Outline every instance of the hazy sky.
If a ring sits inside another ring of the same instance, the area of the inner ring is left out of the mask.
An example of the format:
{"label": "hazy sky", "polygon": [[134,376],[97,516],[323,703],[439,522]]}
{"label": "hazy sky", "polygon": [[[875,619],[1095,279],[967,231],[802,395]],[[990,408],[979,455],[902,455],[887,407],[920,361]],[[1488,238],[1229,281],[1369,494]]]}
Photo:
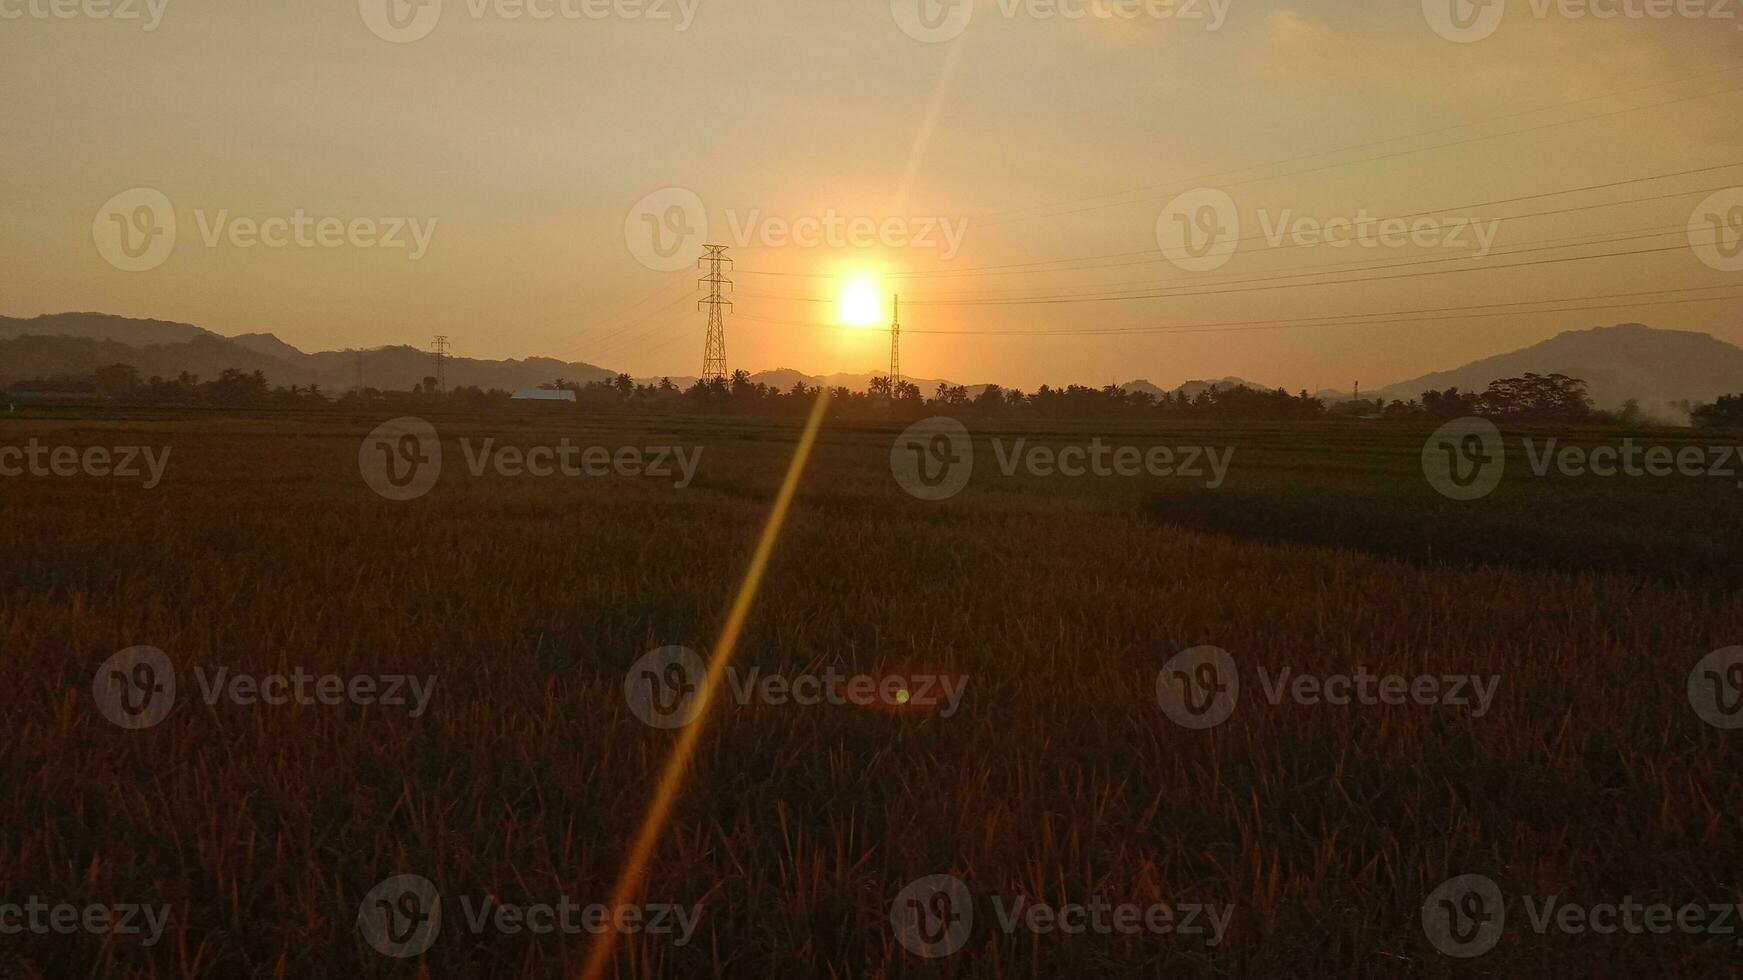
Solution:
{"label": "hazy sky", "polygon": [[[887,333],[839,325],[837,302],[845,276],[903,295],[904,369],[913,376],[1037,385],[1233,375],[1292,388],[1375,386],[1518,347],[1567,329],[1632,320],[1743,340],[1743,300],[1666,304],[1743,285],[1734,254],[1743,190],[1707,205],[1722,224],[1718,247],[1696,249],[1686,228],[1705,225],[1697,204],[1743,182],[1743,167],[1641,182],[1636,179],[1743,162],[1743,4],[1713,2],[1717,16],[1628,17],[1648,0],[402,0],[261,3],[216,0],[0,0],[0,314],[87,310],[189,321],[226,334],[268,330],[305,350],[451,340],[456,354],[492,358],[549,354],[638,374],[696,375],[704,329],[686,259],[707,241],[732,245],[737,314],[727,321],[728,365],[864,372],[887,364]],[[1283,220],[1410,216],[1442,220],[1408,243],[1312,245],[1312,228],[1276,237]],[[1165,259],[1158,237],[1181,234],[1177,216],[1234,239],[1226,199],[1239,222],[1239,251]],[[842,222],[818,245],[787,242],[787,226]],[[1352,315],[1481,306],[1462,320]],[[1596,310],[1524,313],[1495,304],[1552,300]],[[1562,262],[1573,255],[1657,249],[1626,257]]]}

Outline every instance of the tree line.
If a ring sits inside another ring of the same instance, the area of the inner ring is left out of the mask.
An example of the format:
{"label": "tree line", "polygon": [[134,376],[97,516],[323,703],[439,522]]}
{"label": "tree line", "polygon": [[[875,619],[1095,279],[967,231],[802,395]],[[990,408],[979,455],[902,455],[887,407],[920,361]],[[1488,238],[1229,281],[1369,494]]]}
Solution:
{"label": "tree line", "polygon": [[[1309,394],[1238,386],[1156,394],[1110,386],[1041,386],[1032,392],[993,384],[972,391],[966,386],[941,383],[928,395],[911,382],[873,376],[866,391],[833,388],[831,413],[839,417],[904,418],[944,413],[988,418],[1279,421],[1331,419],[1443,420],[1480,415],[1500,422],[1633,425],[1647,421],[1633,398],[1615,412],[1596,410],[1583,380],[1562,374],[1529,374],[1493,381],[1485,391],[1429,390],[1412,400],[1351,399],[1330,404]],[[316,385],[273,386],[262,372],[227,369],[208,381],[185,371],[174,378],[142,378],[134,367],[117,363],[86,374],[63,375],[14,383],[9,394],[146,406],[316,410],[482,408],[509,405],[511,392],[462,385],[443,392],[431,376],[409,391],[352,388],[333,396]],[[576,402],[536,403],[546,410],[803,416],[821,390],[799,382],[784,390],[755,380],[741,369],[725,379],[698,380],[683,388],[669,378],[639,383],[626,374],[583,383],[557,378],[539,388],[572,392]],[[1729,394],[1710,404],[1685,405],[1696,426],[1743,428],[1743,394]]]}

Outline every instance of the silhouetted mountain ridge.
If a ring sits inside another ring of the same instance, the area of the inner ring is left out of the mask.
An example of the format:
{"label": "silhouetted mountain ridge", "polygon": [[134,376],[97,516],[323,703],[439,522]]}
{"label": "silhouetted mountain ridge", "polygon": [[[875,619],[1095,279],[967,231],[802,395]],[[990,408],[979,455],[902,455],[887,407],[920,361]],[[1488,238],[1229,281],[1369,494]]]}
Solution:
{"label": "silhouetted mountain ridge", "polygon": [[[0,317],[0,384],[41,377],[82,374],[113,363],[132,364],[144,376],[173,377],[185,371],[210,380],[227,368],[262,372],[273,385],[318,385],[334,393],[357,385],[360,353],[354,349],[307,353],[267,332],[226,337],[192,324],[73,311],[28,318]],[[1481,393],[1494,380],[1531,373],[1561,373],[1584,379],[1598,408],[1615,409],[1632,397],[1648,410],[1672,415],[1672,402],[1710,402],[1722,394],[1743,392],[1743,349],[1702,332],[1660,329],[1629,323],[1567,331],[1534,345],[1368,391],[1363,396],[1410,401],[1427,390],[1453,387]],[[448,385],[515,390],[562,380],[579,383],[613,378],[616,372],[592,364],[547,358],[492,360],[455,357],[446,362]],[[431,353],[406,344],[362,351],[363,382],[377,389],[410,390],[435,371]],[[866,390],[877,372],[814,375],[786,367],[751,374],[752,380],[785,391],[797,383]],[[1241,385],[1263,390],[1276,387],[1227,376],[1219,380],[1192,380],[1169,390],[1140,378],[1119,387],[1159,397],[1181,391],[1189,398],[1208,388],[1223,389]],[[932,378],[908,378],[927,396],[953,382]],[[1330,402],[1350,398],[1349,393],[1326,389],[1316,394]],[[679,388],[693,385],[695,376],[671,376]],[[973,397],[987,385],[963,385]],[[636,379],[653,384],[658,377]]]}
{"label": "silhouetted mountain ridge", "polygon": [[[0,317],[0,383],[65,374],[76,375],[115,363],[133,365],[144,378],[155,375],[172,378],[185,371],[209,380],[229,368],[262,372],[272,385],[317,385],[335,392],[358,385],[360,353],[354,349],[306,353],[268,332],[226,337],[190,324],[95,313],[65,313],[26,318]],[[446,361],[447,385],[514,390],[562,380],[584,382],[613,377],[613,372],[590,364],[541,358],[502,361],[452,357]],[[405,344],[361,351],[362,383],[381,390],[410,390],[436,371],[431,353]]]}

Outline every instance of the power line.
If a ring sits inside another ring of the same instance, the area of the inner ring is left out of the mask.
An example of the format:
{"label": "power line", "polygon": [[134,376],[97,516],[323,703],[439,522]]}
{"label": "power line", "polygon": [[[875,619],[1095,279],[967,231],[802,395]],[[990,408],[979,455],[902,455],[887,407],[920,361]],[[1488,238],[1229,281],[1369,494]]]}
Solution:
{"label": "power line", "polygon": [[[1172,287],[1173,291],[1135,293],[1131,292],[1063,297],[1052,296],[1002,299],[947,299],[918,301],[922,306],[972,306],[1051,305],[1074,303],[1107,302],[1153,299],[1169,299],[1365,283],[1468,273],[1496,271],[1589,260],[1683,251],[1688,244],[1578,256],[1570,256],[1499,265],[1472,266],[1454,269],[1434,270],[1313,282],[1241,286],[1237,288],[1203,289]],[[746,294],[756,298],[804,302],[823,302],[813,297],[787,297]],[[1429,263],[1451,261],[1443,257],[1418,261]],[[1266,277],[1263,281],[1270,283],[1275,277]],[[1583,246],[1558,246],[1564,248]]]}
{"label": "power line", "polygon": [[[1114,295],[1139,291],[1120,287],[1137,287],[1141,289],[1172,288],[1171,283],[1195,283],[1199,285],[1223,285],[1307,278],[1336,274],[1340,271],[1372,271],[1456,261],[1470,261],[1478,257],[1462,251],[1456,254],[1397,260],[1362,259],[1305,266],[1291,273],[1274,272],[1237,278],[1226,275],[1185,275],[1159,279],[1134,280],[1069,287],[1029,294],[1011,294],[1009,290],[987,290],[953,295],[967,302],[971,296],[989,300]],[[1688,226],[1679,224],[1533,240],[1495,249],[1488,255],[1502,257],[1689,234]],[[828,303],[825,298],[764,293],[746,293],[745,297],[793,302]],[[1330,268],[1335,271],[1299,271]],[[922,299],[916,302],[944,302]],[[1522,246],[1541,245],[1535,249]]]}
{"label": "power line", "polygon": [[[922,329],[908,332],[929,335],[1024,337],[1043,337],[1153,334],[1179,332],[1226,332],[1308,326],[1332,326],[1364,319],[1385,319],[1432,314],[1421,320],[1408,320],[1399,322],[1419,322],[1479,318],[1477,314],[1463,315],[1467,311],[1611,299],[1740,288],[1734,284],[1724,284],[1534,300],[1406,310],[1362,312],[1309,317],[1210,322],[1133,327],[1066,328],[1035,330],[999,329],[984,330]],[[1514,316],[1607,309],[1609,304],[1481,314],[1481,317]],[[740,313],[744,319],[784,326],[835,329],[836,325],[812,321],[796,321]],[[1724,301],[1743,298],[1743,292],[1729,295],[1701,297],[1627,304],[1631,306],[1654,306],[1680,303]],[[1457,312],[1461,316],[1438,315]]]}
{"label": "power line", "polygon": [[[693,285],[687,281],[679,281],[665,284],[628,303],[582,330],[582,334],[603,329],[604,333],[590,339],[579,340],[557,351],[557,356],[568,357],[591,344],[600,343],[638,324],[689,297],[694,291]],[[675,288],[683,291],[674,299],[660,307],[639,315],[632,315],[634,311],[650,302],[673,293]]]}
{"label": "power line", "polygon": [[695,297],[696,290],[693,284],[686,283],[684,291],[669,302],[625,322],[613,330],[599,338],[598,344],[588,356],[598,357],[609,351],[621,350],[624,344],[633,343],[647,336],[652,329],[670,323],[670,319],[661,319],[662,315]]}
{"label": "power line", "polygon": [[[960,269],[891,273],[889,279],[959,278],[986,275],[1020,274],[1027,271],[1046,273],[1085,271],[1168,261],[1165,255],[1157,255],[1159,249],[1143,249],[1091,256],[1072,257]],[[1743,160],[1728,163],[1495,200],[1435,208],[1375,219],[1375,223],[1391,220],[1406,220],[1438,214],[1519,203],[1719,171],[1743,166]],[[1721,186],[1611,202],[1604,202],[1512,216],[1501,216],[1501,220],[1517,220],[1663,200],[1726,188]],[[1106,259],[1126,259],[1135,256],[1146,256],[1142,261],[1078,266],[1054,269],[1038,269],[1034,267],[1069,262],[1099,262]],[[824,274],[738,270],[744,274],[786,278],[831,278]],[[1262,235],[1233,240],[1238,242],[1264,239]],[[1301,247],[1290,243],[1277,249]]]}
{"label": "power line", "polygon": [[[1328,273],[1310,273],[1303,270],[1330,269],[1360,270],[1390,268],[1424,262],[1472,260],[1484,257],[1505,256],[1534,250],[1522,247],[1558,243],[1564,248],[1687,234],[1689,229],[1685,222],[1671,225],[1655,225],[1527,240],[1496,248],[1484,256],[1470,254],[1477,244],[1437,258],[1402,261],[1390,259],[1358,258],[1290,267],[1291,276]],[[1037,295],[1092,294],[1124,286],[1151,286],[1174,282],[1196,281],[1202,283],[1216,282],[1269,281],[1280,277],[1282,273],[1270,273],[1256,277],[1243,273],[1191,273],[1160,279],[1148,278],[1072,286],[1063,286]],[[1006,296],[1012,292],[1008,287],[987,290],[975,290],[956,294],[967,296]],[[750,296],[811,302],[810,297],[744,294]]]}
{"label": "power line", "polygon": [[[1218,185],[1225,188],[1287,178],[1398,158],[1434,151],[1583,123],[1652,108],[1657,108],[1722,95],[1743,92],[1743,85],[1615,110],[1609,112],[1459,140],[1353,160],[1317,166],[1293,171],[1226,182]],[[1068,210],[1035,215],[1013,220],[1027,220],[1074,215],[1114,207],[1127,206],[1158,198],[1153,195],[1133,200],[1117,201]],[[1207,180],[1220,175],[1213,174],[1162,185],[1172,190],[1190,186],[1197,181]]]}
{"label": "power line", "polygon": [[[1324,156],[1374,147],[1409,139],[1422,138],[1573,106],[1627,94],[1675,85],[1743,70],[1743,63],[1649,85],[1631,86],[1587,97],[1441,128],[1365,142],[1239,168],[1193,177],[1178,178],[1165,182],[1064,201],[992,212],[970,217],[978,222],[1028,211],[1072,206],[1106,198],[1126,196],[1266,167],[1285,165]],[[1028,217],[1015,217],[1016,222]]]}
{"label": "power line", "polygon": [[1151,299],[1168,299],[1195,296],[1258,292],[1374,282],[1514,269],[1572,262],[1650,254],[1685,251],[1689,247],[1685,244],[1654,248],[1549,259],[1542,259],[1504,265],[1486,265],[1455,269],[1424,271],[1326,281],[1277,285],[1243,286],[1239,288],[1081,297],[1002,300],[936,300],[921,305],[956,306],[1049,305],[1066,303],[1105,302]]}

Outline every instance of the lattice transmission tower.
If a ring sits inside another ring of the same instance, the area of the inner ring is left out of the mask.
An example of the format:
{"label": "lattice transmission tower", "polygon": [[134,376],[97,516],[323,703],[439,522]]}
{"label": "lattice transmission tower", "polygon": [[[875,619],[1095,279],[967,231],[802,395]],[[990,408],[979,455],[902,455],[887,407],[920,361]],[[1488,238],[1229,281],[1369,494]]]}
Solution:
{"label": "lattice transmission tower", "polygon": [[899,294],[894,297],[891,333],[891,346],[889,380],[891,387],[891,397],[898,397],[902,379],[900,365],[900,341]]}
{"label": "lattice transmission tower", "polygon": [[446,393],[446,375],[445,371],[449,345],[448,338],[444,335],[439,335],[434,338],[433,344],[435,359],[436,378],[438,391]]}
{"label": "lattice transmission tower", "polygon": [[732,269],[732,261],[724,255],[727,245],[704,245],[707,254],[699,260],[699,264],[705,264],[710,273],[698,281],[709,286],[709,295],[698,302],[698,308],[707,307],[708,315],[702,376],[704,381],[727,378],[724,332],[723,307],[729,311],[733,304],[722,296],[722,287],[730,288],[733,282],[723,276],[723,271]]}

